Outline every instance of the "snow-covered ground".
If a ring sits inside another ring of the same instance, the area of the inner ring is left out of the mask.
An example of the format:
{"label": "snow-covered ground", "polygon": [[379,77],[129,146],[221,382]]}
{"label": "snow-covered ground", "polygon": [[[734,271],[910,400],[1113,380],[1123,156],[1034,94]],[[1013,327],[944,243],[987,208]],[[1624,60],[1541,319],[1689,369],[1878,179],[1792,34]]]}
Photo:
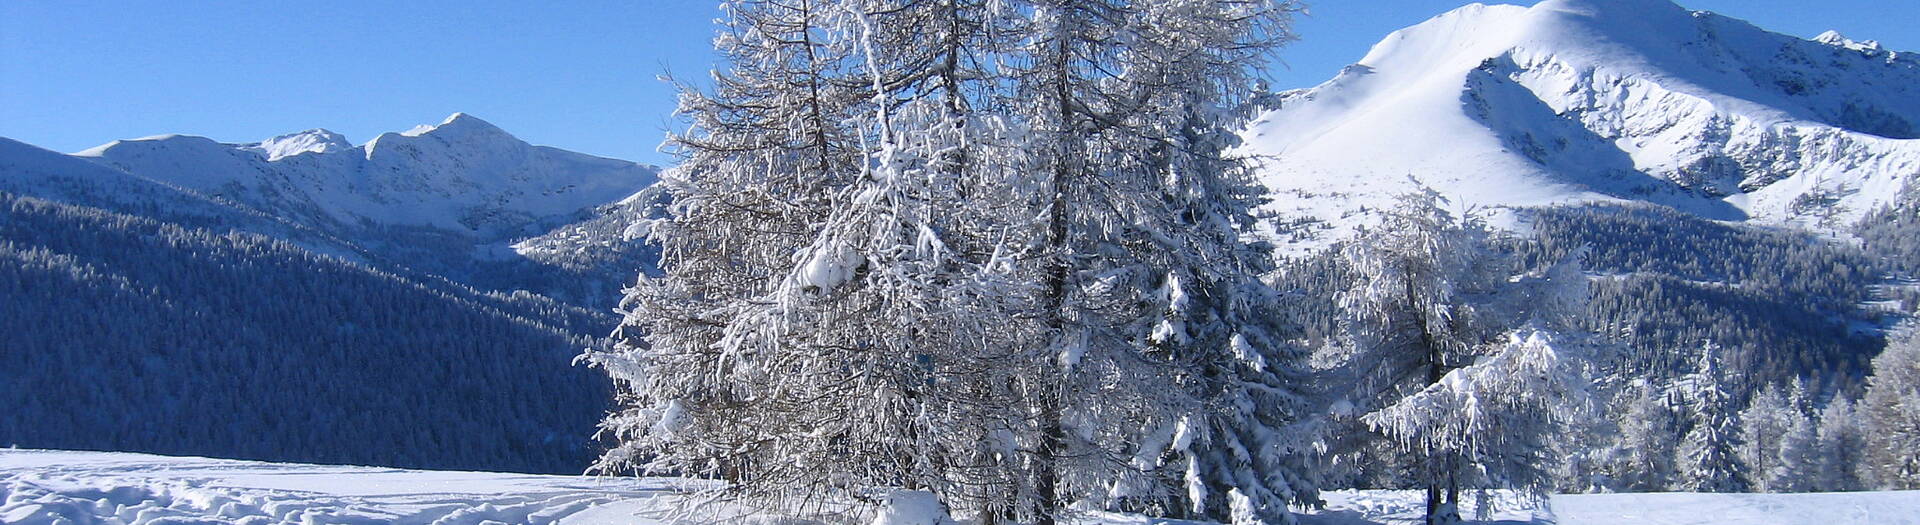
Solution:
{"label": "snow-covered ground", "polygon": [[391,468],[289,464],[121,453],[20,450],[0,450],[0,524],[102,523],[145,524],[187,523],[420,524],[538,523],[644,523],[627,512],[672,490],[664,480],[609,479],[474,472],[417,471]]}
{"label": "snow-covered ground", "polygon": [[[678,485],[674,480],[602,478],[291,464],[101,452],[0,450],[0,523],[12,525],[65,524],[181,525],[298,523],[303,524],[661,524],[658,512],[675,502]],[[1747,525],[1920,525],[1920,491],[1821,494],[1628,494],[1555,496],[1545,505],[1505,493],[1494,497],[1485,523],[1583,525],[1618,524],[1655,525],[1706,524]],[[1308,512],[1302,521],[1308,525],[1418,524],[1422,507],[1418,491],[1331,491],[1324,495],[1329,507]],[[1084,523],[1163,524],[1176,523],[1133,516],[1101,514],[1086,517]],[[1471,498],[1463,513],[1470,520],[1481,518]]]}
{"label": "snow-covered ground", "polygon": [[1625,524],[1657,525],[1762,524],[1800,525],[1920,525],[1920,491],[1794,494],[1711,494],[1667,493],[1554,496],[1552,505],[1561,525]]}

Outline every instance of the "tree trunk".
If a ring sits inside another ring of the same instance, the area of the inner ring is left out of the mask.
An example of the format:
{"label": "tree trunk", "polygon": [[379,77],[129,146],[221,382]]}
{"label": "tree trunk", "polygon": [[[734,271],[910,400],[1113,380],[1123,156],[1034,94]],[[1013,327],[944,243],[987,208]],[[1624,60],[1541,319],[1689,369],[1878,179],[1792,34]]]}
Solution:
{"label": "tree trunk", "polygon": [[1436,521],[1439,515],[1442,495],[1438,483],[1430,482],[1426,490],[1426,509],[1424,521],[1424,525],[1441,525]]}
{"label": "tree trunk", "polygon": [[[1065,339],[1069,326],[1066,299],[1071,262],[1066,194],[1079,162],[1075,118],[1071,99],[1072,89],[1071,52],[1067,31],[1058,31],[1054,36],[1052,61],[1049,65],[1050,81],[1058,118],[1055,140],[1047,240],[1052,259],[1047,282],[1047,305],[1050,317],[1049,328],[1056,342]],[[1042,387],[1040,403],[1041,437],[1037,455],[1039,473],[1034,486],[1038,508],[1035,525],[1055,525],[1062,503],[1059,491],[1059,455],[1063,452],[1065,435],[1060,418],[1061,397],[1054,382]],[[1050,352],[1043,356],[1050,368],[1060,368],[1059,360]]]}
{"label": "tree trunk", "polygon": [[[1447,505],[1457,505],[1457,486],[1455,475],[1457,468],[1450,454],[1445,457],[1426,457],[1428,481],[1425,524],[1430,525],[1450,525],[1453,521],[1446,518],[1454,512],[1446,512]],[[1403,275],[1406,305],[1419,334],[1420,349],[1424,351],[1428,371],[1426,385],[1437,384],[1444,376],[1446,371],[1443,365],[1444,357],[1429,328],[1414,285],[1414,273],[1411,265],[1403,265]],[[1437,474],[1435,466],[1445,469],[1444,491],[1442,479]]]}
{"label": "tree trunk", "polygon": [[1058,485],[1060,476],[1058,462],[1064,440],[1064,434],[1060,421],[1058,402],[1048,401],[1043,403],[1042,412],[1043,425],[1035,484],[1035,499],[1038,507],[1035,511],[1035,525],[1056,525],[1061,504]]}

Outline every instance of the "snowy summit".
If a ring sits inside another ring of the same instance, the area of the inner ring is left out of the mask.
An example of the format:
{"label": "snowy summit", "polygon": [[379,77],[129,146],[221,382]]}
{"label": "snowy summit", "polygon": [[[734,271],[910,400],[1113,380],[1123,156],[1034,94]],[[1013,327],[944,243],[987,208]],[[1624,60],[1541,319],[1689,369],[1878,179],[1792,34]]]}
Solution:
{"label": "snowy summit", "polygon": [[1534,7],[1471,4],[1390,35],[1337,77],[1314,88],[1288,92],[1246,135],[1253,152],[1275,156],[1264,181],[1277,192],[1274,211],[1351,226],[1362,208],[1378,208],[1388,196],[1408,190],[1414,178],[1469,206],[1526,206],[1585,201],[1639,201],[1667,205],[1705,218],[1828,227],[1849,222],[1892,198],[1920,165],[1920,59],[1830,34],[1811,41],[1765,31],[1740,20],[1682,8],[1666,0],[1545,0]]}

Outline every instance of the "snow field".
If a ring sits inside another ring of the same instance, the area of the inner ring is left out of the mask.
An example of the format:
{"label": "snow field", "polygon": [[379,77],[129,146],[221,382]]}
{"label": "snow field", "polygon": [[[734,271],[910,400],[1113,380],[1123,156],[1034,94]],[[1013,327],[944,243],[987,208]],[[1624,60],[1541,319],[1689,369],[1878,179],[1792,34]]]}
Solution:
{"label": "snow field", "polygon": [[[0,449],[0,522],[9,525],[266,525],[270,524],[417,525],[547,524],[562,525],[664,524],[705,522],[774,523],[783,521],[719,510],[698,520],[665,521],[660,514],[673,506],[684,482],[666,479],[599,478],[272,463],[123,453]],[[1688,494],[1684,493],[1556,495],[1546,504],[1502,490],[1483,502],[1471,493],[1463,495],[1462,513],[1469,523],[1563,525],[1920,525],[1920,491],[1798,494]],[[1302,525],[1404,525],[1421,523],[1422,492],[1409,490],[1338,490],[1323,493],[1327,508],[1302,511]],[[902,491],[889,496],[891,507],[875,518],[874,525],[953,525],[925,493]],[[1174,525],[1185,522],[1095,511],[1077,521],[1082,524]],[[1476,512],[1490,502],[1488,514]]]}
{"label": "snow field", "polygon": [[14,525],[98,524],[135,525],[234,524],[427,524],[444,525],[501,523],[548,524],[647,523],[630,512],[608,512],[651,504],[657,496],[670,493],[668,481],[468,472],[415,471],[374,467],[302,465],[119,453],[0,450],[0,523]]}

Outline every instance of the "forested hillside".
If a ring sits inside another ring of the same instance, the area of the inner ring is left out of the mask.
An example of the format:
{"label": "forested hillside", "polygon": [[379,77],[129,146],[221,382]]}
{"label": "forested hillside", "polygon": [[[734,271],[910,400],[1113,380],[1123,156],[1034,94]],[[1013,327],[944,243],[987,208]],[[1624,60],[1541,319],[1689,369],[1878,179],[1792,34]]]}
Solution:
{"label": "forested hillside", "polygon": [[1537,242],[1515,244],[1528,260],[1551,261],[1579,247],[1590,247],[1586,269],[1594,274],[1590,327],[1625,344],[1630,351],[1613,371],[1629,377],[1672,377],[1688,368],[1701,341],[1713,341],[1727,350],[1727,365],[1742,372],[1741,385],[1748,388],[1800,378],[1857,379],[1882,344],[1882,330],[1898,319],[1898,312],[1873,303],[1890,277],[1888,262],[1873,257],[1859,245],[1793,230],[1720,223],[1656,206],[1588,205],[1537,209],[1530,214],[1528,224]]}
{"label": "forested hillside", "polygon": [[451,284],[417,281],[311,252],[259,235],[208,230],[0,192],[0,297],[6,298],[0,324],[9,371],[0,380],[0,441],[26,447],[125,450],[228,457],[445,468],[577,473],[593,454],[586,436],[606,404],[607,382],[569,364],[597,319],[536,296],[487,294]]}
{"label": "forested hillside", "polygon": [[[18,142],[0,140],[0,332],[8,335],[0,350],[0,407],[0,444],[33,447],[122,450],[229,457],[445,468],[576,473],[593,457],[592,425],[609,405],[606,379],[572,364],[572,357],[611,330],[612,315],[526,292],[486,292],[390,260],[387,255],[309,225]],[[497,263],[536,276],[544,264],[523,260]],[[367,440],[339,438],[344,434],[375,436]]]}

